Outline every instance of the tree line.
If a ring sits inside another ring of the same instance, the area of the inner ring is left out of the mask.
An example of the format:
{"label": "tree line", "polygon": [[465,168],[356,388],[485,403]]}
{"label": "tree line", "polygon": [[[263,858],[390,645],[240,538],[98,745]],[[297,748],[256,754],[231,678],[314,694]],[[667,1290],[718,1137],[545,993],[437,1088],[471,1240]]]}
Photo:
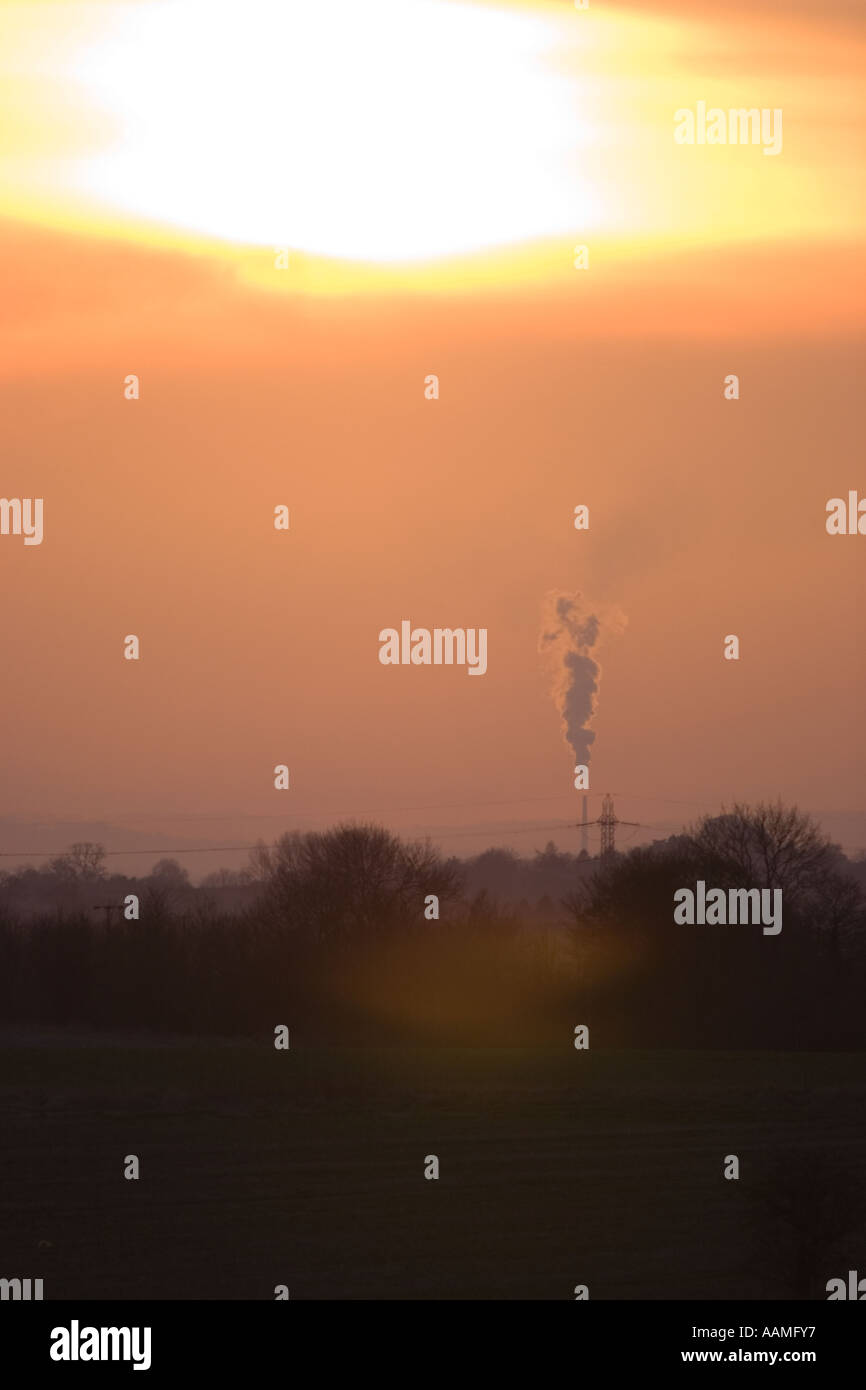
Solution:
{"label": "tree line", "polygon": [[[142,881],[108,875],[100,846],[79,845],[44,870],[22,869],[0,881],[0,1021],[179,1033],[269,1036],[280,1022],[315,1041],[529,1045],[567,1044],[577,1025],[588,1027],[591,1047],[858,1048],[866,1042],[861,1000],[866,977],[866,910],[858,870],[806,814],[778,804],[734,807],[703,819],[676,837],[598,862],[561,854],[550,844],[517,874],[518,888],[561,883],[562,891],[541,914],[514,893],[516,856],[495,849],[466,862],[445,858],[428,842],[409,842],[374,824],[344,824],[325,831],[291,833],[252,852],[247,869],[193,887],[181,866],[162,860]],[[782,888],[785,903],[784,930],[772,939],[750,926],[679,926],[673,919],[673,893],[699,879],[723,888]],[[22,914],[15,903],[35,875],[63,885],[54,910]],[[106,902],[132,883],[142,890],[139,920],[93,912],[93,894]],[[496,894],[495,867],[512,874],[511,896]],[[223,891],[239,895],[228,910],[218,902]]]}

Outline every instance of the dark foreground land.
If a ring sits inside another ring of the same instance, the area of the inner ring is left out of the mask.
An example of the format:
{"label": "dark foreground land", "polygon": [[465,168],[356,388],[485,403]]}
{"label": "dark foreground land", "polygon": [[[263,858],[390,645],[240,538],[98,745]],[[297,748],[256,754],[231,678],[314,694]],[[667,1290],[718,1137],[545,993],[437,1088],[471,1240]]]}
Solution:
{"label": "dark foreground land", "polygon": [[[291,1052],[275,1052],[272,1042],[161,1043],[61,1035],[5,1038],[0,1056],[0,1277],[43,1277],[46,1298],[273,1299],[275,1284],[287,1284],[292,1299],[572,1299],[575,1284],[587,1284],[592,1298],[826,1298],[826,1280],[866,1266],[861,1204],[866,1143],[866,1055],[846,1053],[597,1052],[470,1049],[307,1050],[293,1035]],[[140,1181],[123,1179],[124,1158],[133,1153],[141,1159]],[[425,1156],[440,1158],[440,1180],[424,1180]],[[739,1181],[723,1178],[725,1157],[740,1159]]]}

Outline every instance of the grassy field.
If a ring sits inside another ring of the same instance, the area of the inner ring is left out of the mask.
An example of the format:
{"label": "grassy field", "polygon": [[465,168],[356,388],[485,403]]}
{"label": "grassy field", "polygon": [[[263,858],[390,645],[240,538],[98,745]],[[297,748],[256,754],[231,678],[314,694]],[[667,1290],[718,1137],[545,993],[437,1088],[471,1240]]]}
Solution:
{"label": "grassy field", "polygon": [[[591,1298],[797,1297],[804,1257],[819,1282],[866,1264],[866,1249],[852,1212],[847,1230],[833,1214],[860,1181],[866,1149],[866,1056],[847,1054],[607,1052],[486,1050],[307,1050],[293,1037],[290,1053],[262,1043],[170,1043],[57,1036],[7,1039],[1,1053],[0,1277],[44,1277],[46,1298],[272,1298],[275,1284],[288,1284],[292,1298],[571,1299],[575,1283],[588,1284]],[[777,1225],[772,1196],[786,1186],[806,1225],[802,1241]],[[139,1182],[123,1180],[123,1157],[135,1153],[142,1163]],[[808,1217],[831,1201],[815,1246]],[[424,1180],[424,1158],[432,1153],[440,1159],[440,1180]],[[740,1156],[740,1181],[722,1178],[727,1154]]]}

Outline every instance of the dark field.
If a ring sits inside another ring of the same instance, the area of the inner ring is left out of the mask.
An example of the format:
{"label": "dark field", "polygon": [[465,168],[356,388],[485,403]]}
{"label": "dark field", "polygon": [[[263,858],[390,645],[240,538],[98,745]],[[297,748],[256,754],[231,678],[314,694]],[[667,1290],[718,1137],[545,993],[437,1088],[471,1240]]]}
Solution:
{"label": "dark field", "polygon": [[[46,1298],[273,1299],[275,1284],[288,1284],[292,1299],[572,1299],[575,1284],[587,1284],[592,1299],[826,1298],[826,1280],[866,1266],[866,1246],[859,1214],[866,1143],[866,1060],[860,1053],[576,1052],[567,1037],[561,1050],[307,1050],[293,1034],[289,1053],[262,1043],[171,1044],[58,1036],[7,1040],[0,1063],[3,1136],[0,1199],[0,1277],[43,1277]],[[141,1158],[140,1181],[123,1179],[126,1154]],[[722,1178],[727,1154],[740,1156],[740,1181]],[[422,1176],[427,1154],[440,1157],[439,1181]]]}

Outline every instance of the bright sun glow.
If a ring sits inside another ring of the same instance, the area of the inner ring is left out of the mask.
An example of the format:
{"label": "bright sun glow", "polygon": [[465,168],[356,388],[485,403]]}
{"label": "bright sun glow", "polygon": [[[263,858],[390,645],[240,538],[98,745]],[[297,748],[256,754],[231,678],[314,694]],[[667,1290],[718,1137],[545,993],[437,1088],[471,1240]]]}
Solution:
{"label": "bright sun glow", "polygon": [[88,101],[108,118],[114,133],[107,145],[67,164],[66,187],[94,204],[163,225],[241,243],[293,247],[313,254],[372,261],[415,260],[585,230],[595,222],[596,199],[579,172],[579,151],[594,135],[578,106],[579,84],[556,64],[562,48],[562,17],[437,0],[299,0],[173,0],[121,10],[109,31],[92,36],[69,72]]}

